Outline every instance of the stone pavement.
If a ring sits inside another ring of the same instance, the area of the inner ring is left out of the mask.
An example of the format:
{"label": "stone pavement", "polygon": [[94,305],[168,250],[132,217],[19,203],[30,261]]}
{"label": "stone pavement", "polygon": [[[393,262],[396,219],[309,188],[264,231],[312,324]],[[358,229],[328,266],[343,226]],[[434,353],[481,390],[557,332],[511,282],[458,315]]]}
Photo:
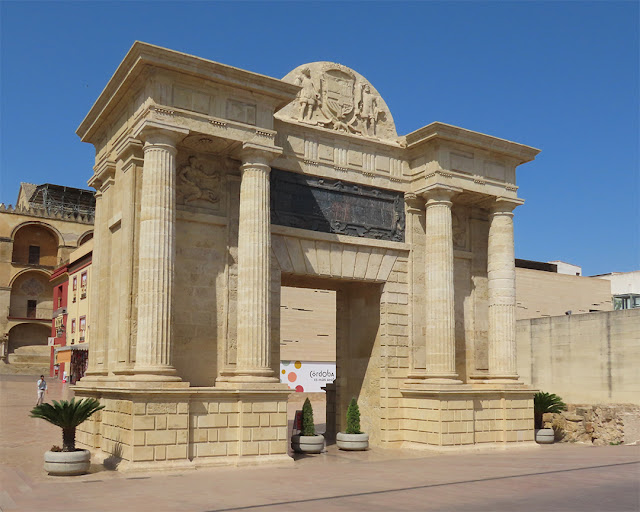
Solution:
{"label": "stone pavement", "polygon": [[[224,467],[167,473],[122,473],[93,466],[91,474],[78,477],[49,477],[42,471],[42,453],[52,445],[61,443],[58,428],[27,417],[35,399],[35,377],[0,376],[0,510],[35,511],[196,511],[203,512],[226,511],[410,511],[417,510],[481,512],[524,511],[637,512],[640,508],[640,447],[615,446],[593,447],[574,445],[554,445],[507,451],[479,451],[449,454],[379,450],[357,453],[342,453],[331,446],[326,454],[303,458],[286,467],[264,466],[237,468]],[[67,387],[55,382],[50,386],[49,400],[72,394]]]}

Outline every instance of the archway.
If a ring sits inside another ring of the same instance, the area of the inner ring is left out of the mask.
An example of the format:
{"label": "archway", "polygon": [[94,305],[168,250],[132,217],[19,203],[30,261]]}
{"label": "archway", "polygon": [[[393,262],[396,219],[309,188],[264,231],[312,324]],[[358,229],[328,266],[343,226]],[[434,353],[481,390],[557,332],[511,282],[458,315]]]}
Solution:
{"label": "archway", "polygon": [[46,347],[48,338],[50,335],[51,330],[49,326],[35,323],[20,323],[9,330],[8,345],[8,354],[14,353],[16,349],[23,347],[42,346]]}
{"label": "archway", "polygon": [[45,272],[37,270],[25,270],[16,276],[11,283],[11,287],[9,317],[39,320],[51,320],[53,311],[53,288],[49,280],[49,275]]}
{"label": "archway", "polygon": [[49,226],[39,223],[27,223],[18,227],[13,234],[13,243],[12,262],[22,264],[37,265],[51,267],[55,267],[58,262],[58,247],[61,239]]}
{"label": "archway", "polygon": [[93,235],[94,237],[93,231],[88,231],[81,236],[78,241],[78,246],[80,246],[84,244],[93,238]]}

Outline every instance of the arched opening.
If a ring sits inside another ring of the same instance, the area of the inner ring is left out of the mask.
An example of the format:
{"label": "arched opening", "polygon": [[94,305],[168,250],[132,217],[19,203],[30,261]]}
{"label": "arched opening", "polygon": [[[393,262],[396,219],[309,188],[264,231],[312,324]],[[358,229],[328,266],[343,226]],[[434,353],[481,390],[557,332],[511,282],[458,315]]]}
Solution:
{"label": "arched opening", "polygon": [[53,311],[53,288],[49,280],[49,275],[44,272],[35,270],[29,270],[18,275],[11,285],[9,316],[13,318],[21,318],[39,320],[51,320]]}
{"label": "arched opening", "polygon": [[[45,347],[41,349],[36,349],[48,355],[48,349],[47,344],[51,329],[49,325],[41,325],[33,323],[23,323],[17,325],[10,329],[8,340],[8,354],[13,354],[17,350],[23,347]],[[19,351],[25,352],[25,348]]]}
{"label": "arched opening", "polygon": [[93,231],[89,231],[81,236],[78,242],[78,246],[80,246],[84,244],[93,238]]}
{"label": "arched opening", "polygon": [[14,237],[12,259],[14,263],[54,267],[57,265],[58,245],[58,237],[52,230],[44,225],[35,223],[31,223],[22,226],[15,232]]}

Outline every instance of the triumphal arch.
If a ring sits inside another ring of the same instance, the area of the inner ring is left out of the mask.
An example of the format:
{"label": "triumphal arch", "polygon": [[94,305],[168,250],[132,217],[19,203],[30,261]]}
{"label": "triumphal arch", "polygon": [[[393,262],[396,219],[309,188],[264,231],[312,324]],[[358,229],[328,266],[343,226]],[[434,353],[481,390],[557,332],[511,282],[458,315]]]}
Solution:
{"label": "triumphal arch", "polygon": [[280,80],[142,43],[135,43],[78,129],[80,138],[96,147],[94,174],[88,183],[96,189],[95,282],[92,288],[92,343],[87,374],[76,387],[76,395],[98,397],[107,408],[80,428],[79,442],[95,450],[118,456],[129,467],[172,467],[282,460],[287,459],[287,386],[279,382],[279,309],[281,285],[330,289],[337,291],[337,378],[335,384],[338,422],[327,429],[341,429],[348,401],[355,396],[361,407],[362,423],[374,447],[457,447],[481,444],[511,446],[533,441],[533,392],[519,381],[516,371],[513,209],[523,202],[517,195],[515,167],[534,159],[537,149],[442,123],[433,123],[406,135],[398,136],[391,112],[375,87],[353,69],[327,61],[301,65]]}

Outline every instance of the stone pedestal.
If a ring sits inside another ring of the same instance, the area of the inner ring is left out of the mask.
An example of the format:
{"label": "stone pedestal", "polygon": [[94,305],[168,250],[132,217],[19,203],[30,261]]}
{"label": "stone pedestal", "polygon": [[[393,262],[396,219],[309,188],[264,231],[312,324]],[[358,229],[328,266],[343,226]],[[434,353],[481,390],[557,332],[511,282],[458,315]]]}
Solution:
{"label": "stone pedestal", "polygon": [[515,285],[515,270],[513,224],[513,215],[512,210],[519,204],[514,202],[497,200],[492,207],[489,219],[488,262],[489,320],[488,343],[488,352],[489,370],[488,379],[508,382],[517,381],[516,343],[515,336],[516,327],[515,310],[516,306]]}

